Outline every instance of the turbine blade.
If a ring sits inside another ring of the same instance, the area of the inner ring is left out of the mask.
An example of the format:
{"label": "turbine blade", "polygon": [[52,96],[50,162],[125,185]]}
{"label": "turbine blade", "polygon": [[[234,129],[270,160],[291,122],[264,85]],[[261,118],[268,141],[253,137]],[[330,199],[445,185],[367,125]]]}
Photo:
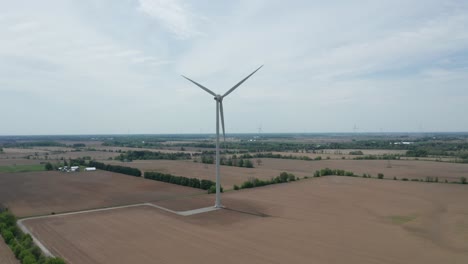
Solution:
{"label": "turbine blade", "polygon": [[221,121],[223,133],[224,143],[225,141],[225,129],[224,120],[223,105],[222,100],[220,103],[220,109]]}
{"label": "turbine blade", "polygon": [[216,96],[216,94],[207,88],[196,82],[183,75],[181,76],[183,77],[189,81],[200,87],[202,89],[214,96]]}
{"label": "turbine blade", "polygon": [[229,90],[222,96],[224,98],[225,97],[233,91],[238,87],[250,77],[254,74],[261,68],[264,66],[262,65],[249,75],[242,80],[237,84],[234,86]]}

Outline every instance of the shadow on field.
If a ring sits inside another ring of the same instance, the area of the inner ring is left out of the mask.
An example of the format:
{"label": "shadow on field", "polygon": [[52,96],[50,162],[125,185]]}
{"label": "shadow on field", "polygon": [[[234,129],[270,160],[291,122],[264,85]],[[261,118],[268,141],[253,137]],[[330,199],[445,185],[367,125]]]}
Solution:
{"label": "shadow on field", "polygon": [[261,212],[255,211],[251,211],[243,209],[238,209],[229,207],[225,207],[224,210],[226,210],[239,213],[255,216],[262,217],[270,217],[270,215]]}

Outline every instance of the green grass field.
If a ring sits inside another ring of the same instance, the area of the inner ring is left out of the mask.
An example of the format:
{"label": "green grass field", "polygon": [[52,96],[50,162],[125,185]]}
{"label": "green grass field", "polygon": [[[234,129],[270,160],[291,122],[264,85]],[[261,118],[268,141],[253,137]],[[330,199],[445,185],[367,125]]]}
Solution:
{"label": "green grass field", "polygon": [[25,172],[44,171],[45,171],[45,165],[37,164],[33,165],[16,165],[4,166],[0,166],[0,174],[1,172],[8,173]]}
{"label": "green grass field", "polygon": [[389,217],[391,221],[395,224],[397,224],[401,225],[411,221],[417,218],[415,217],[417,216],[394,215]]}

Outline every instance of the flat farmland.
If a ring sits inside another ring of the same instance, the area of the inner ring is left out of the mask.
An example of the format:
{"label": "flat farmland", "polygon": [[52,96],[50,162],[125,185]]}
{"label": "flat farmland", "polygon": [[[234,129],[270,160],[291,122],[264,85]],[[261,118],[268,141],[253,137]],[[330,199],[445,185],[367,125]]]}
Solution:
{"label": "flat farmland", "polygon": [[94,159],[101,160],[106,160],[117,156],[121,154],[119,153],[114,152],[98,151],[69,151],[67,152],[54,154],[50,154],[48,159],[59,159],[63,157],[63,158],[68,159],[74,159],[82,157],[88,156]]}
{"label": "flat farmland", "polygon": [[[24,222],[53,254],[63,257],[70,263],[209,263],[331,263],[468,263],[468,209],[465,202],[468,198],[466,186],[460,185],[426,184],[332,176],[227,193],[223,196],[226,209],[187,217],[179,216],[147,206],[136,207],[89,213],[28,220]],[[173,208],[195,206],[213,202],[212,194],[160,202]]]}
{"label": "flat farmland", "polygon": [[[132,162],[106,161],[105,163],[138,168],[143,171],[154,171],[192,178],[207,179],[215,181],[215,165],[211,164],[196,163],[190,160],[180,160],[176,161],[170,160],[137,160]],[[279,175],[279,170],[269,168],[266,166],[262,166],[259,168],[243,168],[227,166],[221,166],[221,176],[222,174],[221,183],[225,189],[232,189],[234,184],[240,185],[242,183],[253,177],[264,179],[268,179]]]}
{"label": "flat farmland", "polygon": [[[348,170],[360,175],[364,173],[370,173],[374,178],[379,173],[383,173],[387,179],[395,177],[400,178],[410,178],[424,179],[427,177],[438,177],[440,181],[447,179],[449,181],[459,181],[460,177],[468,177],[468,164],[461,164],[425,161],[393,160],[389,162],[385,160],[332,160],[310,161],[279,159],[270,159],[262,158],[262,165],[258,166],[254,161],[255,168],[244,168],[225,166],[221,166],[221,183],[226,189],[231,189],[234,184],[240,185],[245,181],[252,177],[263,179],[269,179],[277,176],[283,171],[289,172],[301,177],[308,176],[312,176],[315,171],[325,168]],[[134,167],[144,171],[156,171],[181,176],[215,180],[215,166],[211,164],[196,163],[192,161],[147,160],[139,160],[137,161],[123,163],[119,161],[109,161],[105,163]]]}
{"label": "flat farmland", "polygon": [[126,175],[102,171],[71,173],[54,172],[1,173],[0,174],[0,202],[7,207],[18,217],[56,213],[113,206],[155,201],[188,195],[204,193],[202,190],[154,181]]}
{"label": "flat farmland", "polygon": [[449,181],[459,181],[460,177],[468,177],[468,164],[424,161],[398,160],[330,160],[310,161],[267,159],[262,159],[263,166],[271,169],[282,170],[303,175],[308,173],[309,177],[314,171],[324,168],[339,169],[348,170],[360,175],[364,173],[370,173],[374,178],[379,173],[383,173],[387,179],[395,177],[399,179],[403,178],[414,179],[412,178],[423,179],[427,177],[438,177],[440,181],[446,179]]}
{"label": "flat farmland", "polygon": [[16,164],[17,165],[36,165],[40,164],[41,160],[26,159],[20,158],[12,158],[6,159],[0,158],[0,166],[8,166]]}
{"label": "flat farmland", "polygon": [[[317,150],[317,153],[312,153],[290,152],[273,152],[273,154],[279,154],[287,156],[291,155],[294,156],[306,156],[312,159],[320,156],[323,159],[330,157],[330,159],[341,159],[344,157],[347,159],[352,159],[360,156],[357,155],[350,155],[349,152],[354,151],[358,151],[357,149],[325,149],[321,150]],[[364,155],[373,155],[394,154],[403,155],[407,152],[404,150],[391,150],[369,149],[359,149],[359,151],[362,151]]]}

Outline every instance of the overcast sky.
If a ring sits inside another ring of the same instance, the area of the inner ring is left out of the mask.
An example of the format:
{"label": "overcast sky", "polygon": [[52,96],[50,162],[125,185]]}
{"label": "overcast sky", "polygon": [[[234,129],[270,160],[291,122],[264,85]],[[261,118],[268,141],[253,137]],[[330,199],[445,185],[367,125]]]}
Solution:
{"label": "overcast sky", "polygon": [[0,135],[63,134],[211,133],[215,131],[215,102],[212,96],[182,78],[183,74],[222,94],[260,65],[264,67],[224,100],[227,133],[256,132],[260,126],[264,132],[350,132],[356,126],[358,132],[401,131],[413,132],[430,131],[468,131],[468,1],[432,0],[350,1],[292,1],[248,0],[244,1],[180,0],[40,0],[0,0],[0,104],[1,118]]}

